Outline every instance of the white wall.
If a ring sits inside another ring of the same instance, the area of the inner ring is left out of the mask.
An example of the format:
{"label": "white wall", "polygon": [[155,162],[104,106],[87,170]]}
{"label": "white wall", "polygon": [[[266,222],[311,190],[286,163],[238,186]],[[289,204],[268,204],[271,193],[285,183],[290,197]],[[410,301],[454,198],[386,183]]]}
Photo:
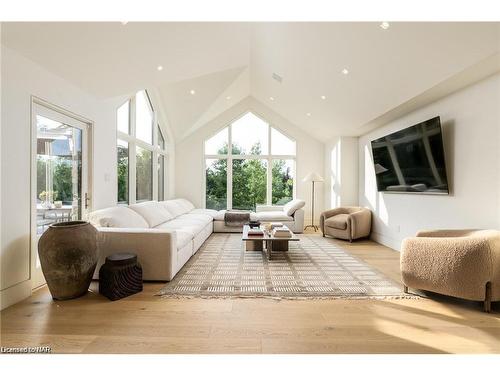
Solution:
{"label": "white wall", "polygon": [[324,175],[325,180],[324,187],[325,194],[324,201],[325,209],[333,208],[341,206],[354,206],[358,205],[358,137],[336,137],[325,143],[324,163],[325,167]]}
{"label": "white wall", "polygon": [[1,105],[2,109],[1,118],[2,137],[1,142],[1,272],[0,287],[1,309],[28,296],[31,292],[30,273],[30,176],[31,158],[30,138],[31,94],[94,121],[93,200],[93,209],[116,204],[116,139],[115,116],[116,100],[100,100],[85,93],[71,84],[11,50],[2,45],[1,56]]}
{"label": "white wall", "polygon": [[[500,75],[497,74],[407,115],[361,137],[359,141],[359,203],[372,209],[374,213],[373,239],[395,249],[399,249],[403,238],[414,235],[419,229],[458,228],[493,228],[500,229],[500,103]],[[377,193],[377,191],[369,141],[428,119],[440,115],[443,131],[448,176],[451,192],[450,196]]]}
{"label": "white wall", "polygon": [[[203,127],[176,145],[176,195],[190,200],[198,207],[202,207],[204,198],[204,165],[203,142],[219,130],[228,125],[236,118],[247,111],[251,111],[265,119],[274,127],[280,130],[287,135],[295,139],[297,143],[296,178],[297,183],[296,192],[297,197],[306,201],[306,220],[310,220],[311,196],[311,183],[302,183],[302,178],[310,172],[315,171],[322,175],[324,168],[324,147],[323,143],[315,139],[298,128],[252,97],[248,97],[220,115]],[[315,220],[318,224],[319,213],[323,210],[323,184],[317,184],[315,202]]]}

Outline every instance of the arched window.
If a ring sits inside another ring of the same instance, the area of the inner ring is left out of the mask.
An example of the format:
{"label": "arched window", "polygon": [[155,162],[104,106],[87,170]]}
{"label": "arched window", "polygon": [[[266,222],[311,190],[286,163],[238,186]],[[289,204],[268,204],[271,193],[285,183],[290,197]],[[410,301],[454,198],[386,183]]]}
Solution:
{"label": "arched window", "polygon": [[207,140],[204,145],[205,161],[205,202],[206,208],[221,209],[234,209],[255,210],[257,205],[282,205],[293,199],[295,192],[295,166],[296,142],[268,124],[268,123],[252,113],[248,112]]}

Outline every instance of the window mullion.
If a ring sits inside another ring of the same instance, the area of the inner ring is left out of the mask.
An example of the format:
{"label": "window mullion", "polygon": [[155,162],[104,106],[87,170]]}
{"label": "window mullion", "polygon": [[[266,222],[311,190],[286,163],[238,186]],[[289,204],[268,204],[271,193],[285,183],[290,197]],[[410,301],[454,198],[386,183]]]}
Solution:
{"label": "window mullion", "polygon": [[[267,160],[269,157],[269,155],[261,155],[243,154],[239,154],[235,155],[230,156],[234,159],[241,159],[243,160],[248,159]],[[220,158],[220,154],[218,157],[216,155],[215,158]]]}
{"label": "window mullion", "polygon": [[157,148],[148,143],[136,138],[133,138],[135,142],[136,142],[138,146],[149,151],[157,152],[158,151]]}
{"label": "window mullion", "polygon": [[130,100],[130,114],[129,118],[130,124],[129,155],[129,182],[128,180],[129,188],[129,204],[133,204],[136,203],[136,137],[135,139],[136,129],[135,117],[136,111],[136,101],[134,96]]}
{"label": "window mullion", "polygon": [[296,164],[296,162],[294,158],[293,160],[293,186],[292,195],[292,199],[296,199],[296,195],[297,181]]}
{"label": "window mullion", "polygon": [[232,176],[233,172],[232,165],[232,127],[230,124],[228,131],[228,145],[227,168],[227,185],[226,189],[227,199],[227,210],[232,209]]}
{"label": "window mullion", "polygon": [[[129,134],[118,131],[117,134],[117,138],[118,138],[125,141],[129,142],[134,138]],[[129,124],[131,120],[129,118]],[[130,124],[129,125],[130,127]]]}
{"label": "window mullion", "polygon": [[129,143],[129,204],[132,204],[136,203],[136,145],[133,141]]}
{"label": "window mullion", "polygon": [[268,159],[266,189],[266,202],[267,206],[272,205],[272,157],[271,152],[272,148],[271,127],[268,123]]}
{"label": "window mullion", "polygon": [[203,175],[202,180],[202,208],[206,209],[207,207],[206,203],[207,197],[207,159],[209,159],[205,156],[203,157],[202,166],[202,171]]}
{"label": "window mullion", "polygon": [[152,199],[157,201],[159,196],[158,191],[158,180],[159,182],[158,175],[158,154],[155,150],[152,153]]}
{"label": "window mullion", "polygon": [[158,189],[158,147],[158,133],[156,113],[151,107],[152,113],[152,139],[153,143],[152,161],[152,199],[157,201],[159,196]]}
{"label": "window mullion", "polygon": [[170,193],[169,186],[169,181],[168,176],[170,171],[169,164],[169,158],[167,154],[163,155],[164,160],[163,177],[163,192],[164,200],[167,200],[169,197],[169,191]]}
{"label": "window mullion", "polygon": [[267,194],[266,200],[266,204],[268,205],[272,205],[272,158],[270,155],[267,160],[267,164],[268,164],[267,168],[267,172],[266,177],[267,175],[266,188],[266,196]]}

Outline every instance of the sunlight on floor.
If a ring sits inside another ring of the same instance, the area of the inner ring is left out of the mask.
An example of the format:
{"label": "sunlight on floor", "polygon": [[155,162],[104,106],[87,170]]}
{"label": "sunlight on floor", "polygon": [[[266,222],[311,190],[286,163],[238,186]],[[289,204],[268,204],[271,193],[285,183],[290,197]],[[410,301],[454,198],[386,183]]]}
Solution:
{"label": "sunlight on floor", "polygon": [[374,320],[377,328],[382,332],[389,335],[415,343],[446,352],[455,352],[457,346],[461,347],[468,353],[487,353],[494,352],[499,343],[493,343],[490,345],[480,341],[491,341],[491,337],[477,329],[467,328],[473,332],[469,336],[474,338],[468,338],[455,334],[448,333],[443,330],[437,330],[427,326],[417,327],[413,325],[405,323],[401,323],[382,318]]}
{"label": "sunlight on floor", "polygon": [[[463,315],[459,313],[460,309],[458,309],[453,305],[430,300],[428,299],[429,302],[433,303],[433,308],[432,313],[435,315],[445,315],[448,319],[452,317],[453,318],[459,319],[463,320],[464,319]],[[392,301],[387,301],[388,304],[393,304],[397,309],[397,306],[403,306],[402,300],[396,300]],[[415,310],[415,314],[422,310],[418,306],[418,302],[415,301],[415,306],[411,308]],[[408,306],[408,303],[405,304]],[[427,313],[428,315],[428,310]]]}
{"label": "sunlight on floor", "polygon": [[[489,334],[479,327],[470,326],[468,320],[458,313],[456,308],[436,302],[431,311],[427,310],[421,310],[417,307],[409,306],[401,301],[393,301],[378,307],[373,311],[376,316],[373,321],[375,326],[379,331],[391,336],[445,352],[456,352],[457,347],[463,348],[463,352],[472,353],[488,353],[495,352],[500,344],[500,339]],[[400,318],[402,311],[406,313],[405,319]],[[484,316],[489,320],[492,316]]]}

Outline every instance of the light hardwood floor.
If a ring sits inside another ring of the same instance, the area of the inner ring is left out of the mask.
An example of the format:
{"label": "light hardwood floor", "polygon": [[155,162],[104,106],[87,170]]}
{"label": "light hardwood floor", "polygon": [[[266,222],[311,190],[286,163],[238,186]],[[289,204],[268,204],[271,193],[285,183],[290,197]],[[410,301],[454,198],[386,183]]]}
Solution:
{"label": "light hardwood floor", "polygon": [[[153,294],[161,288],[162,283],[145,283],[144,292],[112,303],[97,293],[97,283],[92,283],[92,292],[79,299],[54,303],[46,287],[37,291],[28,299],[1,312],[1,346],[51,346],[55,353],[500,353],[500,316],[498,303],[491,314],[484,313],[480,304],[437,296],[425,299],[399,300],[335,300],[279,301],[264,299],[163,299]],[[336,241],[339,245],[395,280],[399,281],[399,253],[371,241],[349,242]]]}

